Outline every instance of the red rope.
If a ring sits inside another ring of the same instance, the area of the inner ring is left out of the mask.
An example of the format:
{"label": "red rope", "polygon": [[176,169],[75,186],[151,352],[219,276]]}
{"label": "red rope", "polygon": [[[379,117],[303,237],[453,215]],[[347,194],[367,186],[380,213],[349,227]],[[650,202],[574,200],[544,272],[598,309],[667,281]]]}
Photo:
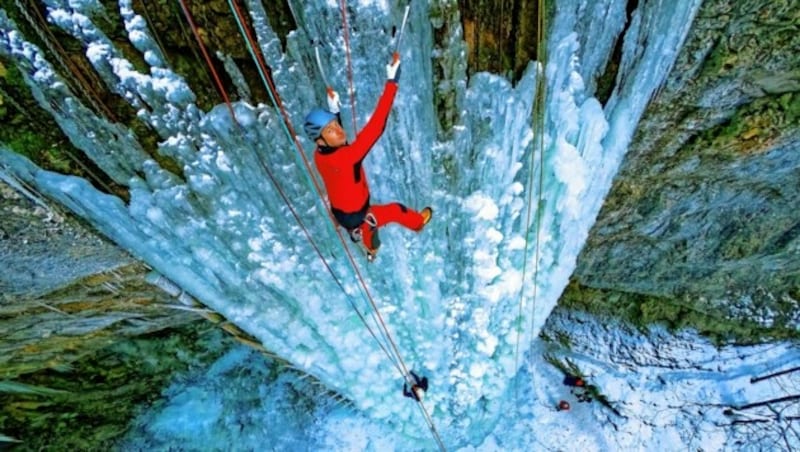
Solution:
{"label": "red rope", "polygon": [[[193,18],[186,5],[184,0],[179,0],[183,9],[184,14],[198,42],[200,48],[212,73],[218,89],[222,96],[227,106],[233,121],[239,128],[243,128],[237,120],[234,113],[232,105],[222,82],[208,55],[205,47],[197,31]],[[259,157],[260,163],[282,199],[287,206],[312,246],[321,259],[328,270],[334,277],[337,283],[342,290],[347,293],[341,283],[336,279],[332,269],[327,262],[321,251],[316,244],[293,206],[272,172],[267,165],[264,164]]]}
{"label": "red rope", "polygon": [[[388,327],[381,315],[376,303],[354,258],[340,229],[335,227],[337,235],[347,255],[349,260],[382,328],[387,334],[387,339],[392,347],[398,361],[402,367],[402,372],[406,377],[409,373],[400,355],[399,349],[389,333]],[[257,55],[257,59],[274,97],[288,129],[292,135],[298,151],[303,158],[304,162],[308,163],[292,126],[291,121],[285,109],[269,72],[265,69],[266,65],[251,34],[247,28],[243,27],[248,40]],[[243,18],[243,14],[234,1],[234,9],[242,24],[246,23]],[[306,164],[307,169],[314,178],[310,166]],[[322,197],[322,192],[318,189],[319,196]]]}
{"label": "red rope", "polygon": [[[48,49],[52,51],[57,60],[67,72],[78,79],[74,91],[84,94],[90,105],[114,123],[119,121],[105,104],[94,86],[103,86],[102,82],[96,76],[94,71],[87,71],[83,64],[76,64],[68,57],[67,53],[47,26],[48,23],[35,3],[31,0],[27,8],[19,2],[15,2],[23,16],[30,24]],[[35,13],[35,19],[29,15],[30,10]],[[65,77],[68,82],[76,83],[68,77]],[[94,85],[88,81],[87,77],[92,79]]]}
{"label": "red rope", "polygon": [[239,124],[234,113],[231,103],[212,61],[200,36],[193,18],[184,0],[179,0],[183,12],[197,41],[205,60],[211,71],[216,84],[216,87],[225,101],[234,123]]}
{"label": "red rope", "polygon": [[[261,53],[247,26],[242,13],[235,0],[231,0],[235,11],[241,23],[248,41],[256,56],[258,63],[285,123],[312,179],[313,175],[294,128],[282,102],[276,87]],[[341,243],[373,310],[373,314],[378,320],[392,348],[397,362],[392,362],[408,383],[412,385],[410,374],[403,360],[398,347],[391,334],[383,318],[360,270],[352,254],[349,249],[341,231],[334,222],[334,228]],[[283,194],[268,168],[265,165],[265,169],[281,195],[325,265],[336,280],[336,277],[300,220],[288,200]],[[431,418],[421,401],[418,401],[418,405],[441,450],[446,450]],[[343,21],[345,28],[345,38],[347,49],[348,68],[350,77],[351,103],[353,101],[353,86],[346,18],[344,7],[344,0],[342,0]],[[315,180],[314,183],[319,195],[322,199],[322,193]],[[392,361],[391,356],[378,340],[380,346]],[[355,108],[353,103],[353,119],[355,128]],[[365,321],[357,309],[353,306],[360,318]],[[368,325],[364,322],[372,335],[377,339]]]}
{"label": "red rope", "polygon": [[351,105],[352,119],[353,133],[356,134],[358,130],[358,126],[356,118],[355,95],[352,66],[351,55],[351,50],[349,36],[349,28],[347,20],[346,5],[346,0],[340,0],[340,6],[342,17],[343,34],[345,45],[347,68],[349,88],[349,94]]}
{"label": "red rope", "polygon": [[287,112],[271,76],[271,71],[266,63],[262,53],[254,38],[251,33],[244,16],[236,1],[232,0],[232,4],[241,23],[247,39],[256,56],[256,59],[260,69],[267,80],[268,88],[271,92],[298,151],[306,169],[311,176],[312,181],[318,194],[324,203],[323,191],[315,177],[308,159],[302,150],[302,146],[297,138],[297,134],[290,120]]}
{"label": "red rope", "polygon": [[[284,202],[297,222],[309,242],[327,269],[343,292],[347,295],[346,290],[338,279],[319,248],[315,242],[272,172],[267,165],[260,161],[261,165]],[[197,30],[193,19],[186,5],[184,0],[179,0],[186,17],[204,56],[219,90],[227,106],[233,120],[241,129],[242,127],[236,119],[229,97],[210,59]],[[377,314],[383,329],[388,332],[386,325],[381,317],[376,305],[357,266],[354,258],[348,248],[341,232],[337,226],[335,230],[356,273],[374,310]],[[300,144],[278,94],[269,72],[264,72],[269,86],[275,96],[284,120],[293,137],[299,151],[307,163]],[[358,309],[353,305],[354,309],[375,338],[375,336]],[[266,67],[260,52],[256,52],[262,69]],[[392,344],[398,357],[399,353],[393,339],[388,338]],[[252,45],[252,37],[248,31],[246,34]],[[241,12],[236,6],[237,15],[242,19]],[[379,341],[380,346],[383,350],[383,345]],[[392,356],[384,349],[388,356]],[[398,366],[398,370],[403,371]],[[405,374],[409,373],[405,369]]]}

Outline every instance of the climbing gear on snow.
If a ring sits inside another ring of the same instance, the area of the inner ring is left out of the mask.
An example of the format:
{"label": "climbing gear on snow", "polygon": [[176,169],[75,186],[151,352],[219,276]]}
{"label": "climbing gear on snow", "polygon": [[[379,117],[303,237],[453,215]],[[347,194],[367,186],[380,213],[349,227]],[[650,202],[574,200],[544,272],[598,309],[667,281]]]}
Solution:
{"label": "climbing gear on snow", "polygon": [[352,242],[355,243],[362,241],[362,233],[360,228],[354,228],[356,229],[352,229],[348,230],[349,235]]}
{"label": "climbing gear on snow", "polygon": [[[573,393],[576,397],[578,401],[582,403],[585,402],[591,402],[593,399],[590,393],[584,388],[580,388],[580,389]],[[573,391],[572,389],[571,392]]]}
{"label": "climbing gear on snow", "polygon": [[312,140],[320,138],[322,131],[332,120],[336,119],[336,115],[326,110],[317,107],[310,111],[305,118],[304,126],[304,130],[307,136]]}
{"label": "climbing gear on snow", "polygon": [[585,386],[585,382],[581,377],[573,375],[566,375],[563,380],[562,383],[567,386],[579,387],[583,387]]}
{"label": "climbing gear on snow", "polygon": [[373,228],[377,228],[378,226],[377,220],[374,215],[370,212],[371,213],[367,213],[364,220],[367,224]]}

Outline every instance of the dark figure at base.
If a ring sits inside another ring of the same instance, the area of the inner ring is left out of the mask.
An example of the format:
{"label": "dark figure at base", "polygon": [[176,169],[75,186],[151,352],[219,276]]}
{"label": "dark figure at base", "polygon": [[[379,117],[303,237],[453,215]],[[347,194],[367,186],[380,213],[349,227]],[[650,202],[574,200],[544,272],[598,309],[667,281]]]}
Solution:
{"label": "dark figure at base", "polygon": [[577,376],[570,375],[566,375],[563,380],[563,384],[568,386],[577,387],[583,387],[585,386],[585,382],[581,377]]}
{"label": "dark figure at base", "polygon": [[412,385],[410,391],[408,387],[408,382],[404,382],[403,389],[403,395],[406,397],[412,398],[417,401],[421,401],[424,397],[425,392],[428,390],[428,380],[426,376],[421,378],[412,371],[410,371],[411,381],[412,379]]}

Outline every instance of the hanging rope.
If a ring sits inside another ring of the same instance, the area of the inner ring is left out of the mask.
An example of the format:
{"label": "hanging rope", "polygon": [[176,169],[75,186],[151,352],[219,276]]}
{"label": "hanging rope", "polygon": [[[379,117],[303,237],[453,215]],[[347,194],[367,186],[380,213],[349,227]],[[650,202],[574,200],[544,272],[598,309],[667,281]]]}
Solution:
{"label": "hanging rope", "polygon": [[[302,155],[308,173],[312,172],[288,115],[262,56],[254,39],[248,28],[244,26],[245,20],[241,10],[233,0],[228,0],[230,6],[250,52],[256,62],[259,73],[266,86],[275,107],[283,118],[286,132],[290,135],[290,140],[294,141],[298,152]],[[372,308],[373,315],[379,324],[385,339],[387,340],[393,352],[393,356],[387,353],[388,356],[408,384],[413,385],[414,383],[397,345],[389,329],[382,316],[378,307],[352,254],[349,249],[341,231],[336,227],[336,232],[359,282]],[[445,450],[440,437],[430,416],[421,401],[417,402],[423,413],[426,422],[441,449]],[[324,196],[319,186],[315,183],[318,195],[322,200]]]}
{"label": "hanging rope", "polygon": [[358,130],[358,126],[356,118],[356,104],[352,66],[351,55],[351,49],[349,35],[349,27],[347,19],[346,4],[346,0],[340,0],[340,7],[342,18],[342,27],[345,46],[345,53],[346,57],[349,94],[351,106],[353,134],[355,134]]}
{"label": "hanging rope", "polygon": [[[159,33],[155,32],[153,34],[160,52],[162,54],[165,64],[170,68],[172,66],[169,61],[169,56],[166,51],[166,48],[161,41]],[[153,29],[155,31],[155,23],[151,18],[149,13],[148,2],[147,0],[142,0],[142,6],[145,20],[149,28]]]}
{"label": "hanging rope", "polygon": [[[307,171],[311,173],[312,169],[303,151],[291,122],[271,77],[267,66],[249,29],[244,26],[245,20],[242,11],[233,0],[228,0],[238,25],[244,37],[249,50],[256,62],[259,73],[266,86],[275,107],[283,118],[284,129],[294,143],[298,152],[302,157]],[[399,353],[381,317],[376,304],[368,289],[364,280],[340,230],[337,227],[336,232],[370,303],[376,316],[381,329],[387,333],[386,339],[395,349],[395,359],[399,358]],[[325,199],[322,190],[315,180],[315,188],[320,199]],[[334,220],[329,216],[332,223]]]}
{"label": "hanging rope", "polygon": [[[317,254],[342,291],[347,295],[346,291],[341,283],[338,279],[319,248],[316,244],[291,203],[274,176],[268,166],[261,162],[259,157],[260,163],[278,192],[284,202],[290,210],[295,219],[298,223]],[[184,13],[210,70],[234,122],[241,128],[241,126],[236,118],[230,101],[205,47],[197,31],[196,25],[188,8],[183,0],[179,0]],[[359,317],[377,341],[377,337],[370,327],[361,313],[348,297],[348,299]],[[392,358],[392,354],[384,347],[382,343],[378,340],[380,346],[400,372],[407,372],[404,365],[402,369]],[[340,239],[345,247],[352,264],[355,265],[355,261],[347,248],[341,233],[337,231]],[[372,300],[373,311],[377,310],[374,300]],[[381,325],[385,330],[385,324],[381,320]],[[363,279],[359,273],[359,278],[364,285]],[[295,142],[299,145],[296,139],[296,135],[292,134],[295,138]],[[293,130],[290,123],[286,125]],[[285,110],[281,109],[285,115]],[[390,337],[389,341],[393,343]]]}
{"label": "hanging rope", "polygon": [[[43,43],[67,74],[64,79],[76,94],[82,94],[95,111],[100,113],[107,119],[113,122],[118,122],[117,118],[104,103],[101,96],[94,87],[103,86],[93,70],[84,70],[83,65],[77,65],[68,57],[67,53],[50,30],[47,21],[43,16],[38,6],[33,0],[29,0],[27,7],[19,0],[15,0],[15,4],[23,17],[30,25]],[[31,10],[36,16],[30,15]]]}
{"label": "hanging rope", "polygon": [[[541,213],[543,206],[544,142],[544,109],[546,81],[545,76],[546,61],[545,22],[545,0],[538,0],[537,7],[537,31],[536,35],[537,49],[537,73],[532,115],[532,132],[535,138],[532,144],[527,194],[527,210],[525,230],[525,243],[523,255],[522,283],[520,293],[518,317],[519,322],[523,322],[523,308],[525,296],[525,282],[527,267],[529,244],[529,232],[532,221],[534,175],[538,180],[538,197],[536,206],[533,290],[531,301],[531,312],[529,330],[533,336],[536,304],[538,289],[538,278],[540,247]],[[518,368],[520,341],[524,329],[520,323],[515,346],[515,369]],[[535,170],[537,150],[539,151],[538,172]],[[517,386],[515,381],[515,397],[518,397]]]}
{"label": "hanging rope", "polygon": [[534,269],[534,283],[531,313],[531,332],[533,331],[537,294],[541,242],[540,238],[541,232],[541,220],[543,207],[544,151],[545,105],[546,99],[546,66],[547,62],[545,34],[546,30],[546,0],[538,0],[537,48],[537,57],[541,62],[540,73],[537,77],[537,82],[534,118],[534,130],[538,130],[537,138],[539,153],[538,192],[536,215],[536,231]]}
{"label": "hanging rope", "polygon": [[[540,73],[537,79],[537,83],[534,118],[535,130],[538,130],[539,167],[538,176],[538,195],[536,211],[536,230],[533,287],[529,330],[531,335],[529,340],[532,345],[534,338],[533,334],[535,325],[537,294],[538,296],[538,277],[540,261],[542,211],[544,207],[543,198],[544,184],[544,137],[546,90],[546,64],[547,60],[545,36],[546,26],[545,19],[546,15],[545,6],[545,0],[539,0],[538,5],[537,46],[537,57],[541,62]],[[536,384],[535,373],[531,369],[531,383],[533,389]]]}
{"label": "hanging rope", "polygon": [[[340,0],[340,10],[342,17],[342,32],[345,45],[348,81],[349,87],[349,95],[351,108],[353,133],[356,134],[358,130],[355,93],[352,65],[350,40],[349,37],[349,27],[347,19],[347,4],[346,0]],[[326,85],[327,94],[332,95],[334,91],[327,77],[319,55],[319,45],[315,49],[315,55],[319,71]],[[331,224],[336,225],[335,217],[331,216]],[[366,297],[369,297],[366,287],[362,292]],[[318,190],[321,198],[325,198],[322,192]],[[378,321],[373,314],[373,320],[379,325]],[[308,171],[314,172],[307,168]]]}
{"label": "hanging rope", "polygon": [[[305,226],[269,167],[263,163],[259,156],[259,162],[282,199],[287,206],[304,233],[306,237],[337,285],[347,297],[347,292],[340,280],[338,279],[319,248],[313,240],[310,234]],[[192,17],[183,0],[179,0],[185,15],[196,38],[212,74],[217,83],[217,88],[225,101],[234,123],[241,129],[242,127],[236,118],[230,101],[218,75],[210,59],[203,43],[198,33]],[[348,295],[348,300],[351,301],[351,305],[358,316],[365,325],[371,334],[377,339],[377,337],[367,323],[363,315],[352,302]],[[378,339],[379,346],[388,354],[388,353]]]}
{"label": "hanging rope", "polygon": [[[245,26],[245,16],[237,4],[231,0],[227,0],[238,26],[244,38],[249,52],[256,63],[259,74],[275,107],[279,112],[283,120],[282,125],[285,132],[293,142],[305,166],[307,179],[310,178],[317,193],[317,198],[324,206],[324,197],[321,186],[313,176],[313,171],[298,139],[294,128],[278,93],[273,80],[270,75],[271,71],[267,65],[263,56],[249,28]],[[397,360],[386,348],[384,344],[379,340],[347,293],[345,292],[349,302],[359,315],[359,317],[368,329],[370,333],[378,342],[381,348],[396,368],[400,370]],[[358,277],[361,281],[362,293],[366,293],[366,297],[371,297],[362,278],[355,265],[355,261],[346,245],[344,238],[339,230],[335,228],[335,231],[356,271]],[[323,207],[322,211],[328,212],[330,225],[334,225],[334,220],[327,208]],[[381,328],[381,334],[386,342],[390,341]],[[322,260],[327,264],[326,259],[319,253]],[[380,326],[380,322],[376,319],[376,325]],[[309,234],[308,239],[313,242]],[[374,309],[372,315],[375,319]],[[336,277],[331,270],[332,276]]]}
{"label": "hanging rope", "polygon": [[[317,194],[317,202],[322,205],[321,211],[328,212],[329,220],[331,225],[335,224],[334,219],[325,205],[323,190],[315,177],[309,161],[306,157],[290,119],[278,93],[271,75],[271,71],[266,63],[262,53],[257,45],[249,27],[244,26],[246,22],[243,12],[235,1],[227,0],[251,56],[256,64],[259,75],[266,88],[272,103],[283,119],[282,126],[290,141],[294,142],[296,148],[306,170],[306,179],[311,181]],[[335,228],[337,234],[345,247],[345,251],[349,253],[341,233]],[[394,365],[399,368],[391,354],[387,354]],[[385,353],[384,344],[378,341]],[[375,337],[374,333],[365,322],[371,333]]]}
{"label": "hanging rope", "polygon": [[437,429],[436,428],[432,418],[425,406],[421,400],[417,400],[418,406],[438,446],[441,451],[446,452],[446,448]]}
{"label": "hanging rope", "polygon": [[202,40],[192,15],[187,6],[184,0],[179,0],[182,10],[201,51],[203,57],[212,74],[216,87],[223,99],[228,109],[234,123],[241,128],[236,117],[232,105],[225,89]]}
{"label": "hanging rope", "polygon": [[[202,60],[202,57],[199,55],[195,46],[191,45],[191,37],[187,31],[183,20],[181,20],[181,13],[175,9],[175,3],[169,3],[170,7],[169,8],[172,15],[174,15],[174,22],[177,22],[181,30],[181,34],[189,47],[194,58],[198,60]],[[202,72],[203,76],[210,85],[214,86],[214,83],[208,69],[207,63]]]}

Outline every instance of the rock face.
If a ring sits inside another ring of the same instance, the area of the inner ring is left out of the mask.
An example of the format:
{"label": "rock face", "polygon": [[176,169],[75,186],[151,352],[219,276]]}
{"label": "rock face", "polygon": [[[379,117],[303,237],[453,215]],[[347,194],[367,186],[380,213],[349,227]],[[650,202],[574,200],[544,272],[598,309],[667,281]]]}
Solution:
{"label": "rock face", "polygon": [[[148,282],[149,269],[89,229],[71,215],[53,206],[33,201],[0,182],[0,264],[4,270],[0,274],[0,409],[0,449],[4,449],[6,438],[25,440],[18,450],[39,450],[53,447],[88,450],[112,448],[114,440],[127,429],[129,420],[139,405],[157,400],[162,386],[168,384],[174,374],[206,367],[236,342],[214,324],[223,320],[204,313],[209,322],[166,292]],[[223,324],[222,328],[234,333],[232,325]]]}
{"label": "rock face", "polygon": [[37,203],[6,184],[0,181],[0,268],[4,269],[0,274],[0,301],[7,303],[20,296],[42,294],[86,276],[133,263],[133,259],[111,242],[102,238],[62,209],[43,201]]}
{"label": "rock face", "polygon": [[797,1],[729,1],[711,0],[704,2],[679,59],[663,91],[652,102],[581,255],[574,278],[585,286],[689,300],[697,307],[728,317],[757,317],[768,327],[786,322],[796,330],[800,324],[796,313],[800,289],[799,218],[795,206],[800,196],[800,152],[800,53],[800,26]]}
{"label": "rock face", "polygon": [[4,269],[0,277],[0,330],[3,339],[0,344],[0,379],[11,379],[44,369],[69,367],[70,363],[126,337],[138,336],[199,319],[197,315],[169,307],[177,304],[172,297],[144,281],[149,269],[94,232],[66,211],[37,198],[24,196],[8,185],[0,183],[0,265]]}
{"label": "rock face", "polygon": [[508,74],[513,77],[519,77],[530,60],[536,60],[537,13],[538,3],[533,0],[505,0],[490,2],[475,0],[460,0],[458,3],[465,40],[468,44],[468,64],[471,74],[477,71],[485,71]]}
{"label": "rock face", "polygon": [[91,344],[76,339],[75,346],[82,348],[82,357],[66,365],[28,374],[16,381],[0,381],[0,448],[4,450],[3,435],[23,441],[16,450],[113,450],[116,439],[126,431],[138,408],[158,402],[162,388],[169,385],[175,376],[207,367],[232,346],[233,340],[211,324],[198,321],[134,337],[106,336],[107,344],[100,350],[91,350]]}

